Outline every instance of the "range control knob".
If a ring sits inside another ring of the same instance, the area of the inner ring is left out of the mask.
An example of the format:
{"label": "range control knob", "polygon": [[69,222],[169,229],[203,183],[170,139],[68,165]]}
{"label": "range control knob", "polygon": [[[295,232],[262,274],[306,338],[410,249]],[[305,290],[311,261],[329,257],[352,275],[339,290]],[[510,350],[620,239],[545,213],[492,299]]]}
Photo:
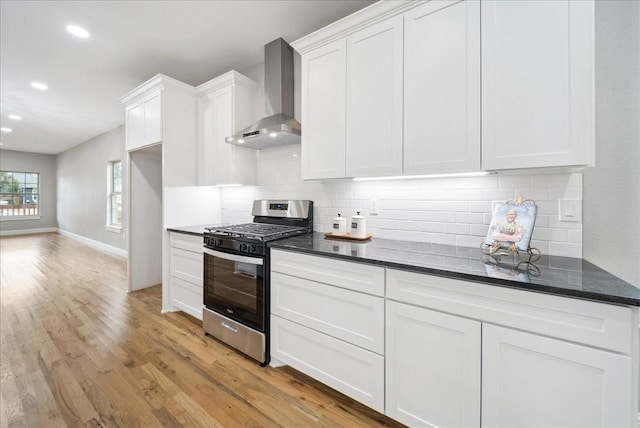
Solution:
{"label": "range control knob", "polygon": [[240,251],[243,252],[247,252],[248,248],[247,244],[244,243],[240,245]]}
{"label": "range control knob", "polygon": [[251,244],[249,248],[249,253],[255,253],[256,251],[256,246],[252,244]]}

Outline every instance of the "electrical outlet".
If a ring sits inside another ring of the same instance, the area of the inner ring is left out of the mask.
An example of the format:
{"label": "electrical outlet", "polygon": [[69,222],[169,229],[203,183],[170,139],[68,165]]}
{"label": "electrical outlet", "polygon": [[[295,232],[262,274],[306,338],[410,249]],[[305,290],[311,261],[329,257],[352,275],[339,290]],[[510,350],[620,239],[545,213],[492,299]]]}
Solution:
{"label": "electrical outlet", "polygon": [[582,200],[577,200],[559,199],[559,222],[581,222],[582,218]]}
{"label": "electrical outlet", "polygon": [[370,215],[379,215],[379,201],[376,199],[371,199],[370,202],[370,207],[369,212],[370,210]]}

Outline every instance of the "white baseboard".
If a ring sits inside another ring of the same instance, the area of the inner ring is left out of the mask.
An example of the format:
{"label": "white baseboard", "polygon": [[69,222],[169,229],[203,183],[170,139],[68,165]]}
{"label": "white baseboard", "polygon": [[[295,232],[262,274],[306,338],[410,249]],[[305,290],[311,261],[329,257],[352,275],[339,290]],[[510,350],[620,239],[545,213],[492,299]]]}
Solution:
{"label": "white baseboard", "polygon": [[126,258],[127,256],[127,251],[104,243],[69,232],[61,229],[56,229],[60,234],[64,235],[93,247],[107,252],[116,255]]}
{"label": "white baseboard", "polygon": [[35,229],[13,230],[0,230],[0,236],[4,236],[23,235],[29,234],[46,233],[56,232],[59,230],[54,227],[52,228],[39,228]]}

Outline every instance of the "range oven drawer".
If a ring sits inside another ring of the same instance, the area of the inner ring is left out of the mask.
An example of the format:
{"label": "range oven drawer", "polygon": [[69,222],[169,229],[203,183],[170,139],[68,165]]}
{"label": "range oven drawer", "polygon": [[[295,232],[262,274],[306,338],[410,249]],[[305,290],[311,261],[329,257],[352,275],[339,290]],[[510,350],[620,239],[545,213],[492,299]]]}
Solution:
{"label": "range oven drawer", "polygon": [[203,308],[203,324],[204,332],[233,347],[261,363],[266,363],[266,344],[265,335],[206,308]]}

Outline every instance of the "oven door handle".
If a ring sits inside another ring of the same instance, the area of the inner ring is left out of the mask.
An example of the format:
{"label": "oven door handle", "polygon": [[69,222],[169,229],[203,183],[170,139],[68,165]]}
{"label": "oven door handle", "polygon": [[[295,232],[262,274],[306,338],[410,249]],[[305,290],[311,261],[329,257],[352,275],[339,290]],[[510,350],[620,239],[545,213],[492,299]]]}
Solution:
{"label": "oven door handle", "polygon": [[227,260],[237,262],[241,262],[249,264],[263,266],[263,257],[257,257],[243,256],[226,253],[209,249],[210,248],[203,247],[204,254],[205,254]]}

